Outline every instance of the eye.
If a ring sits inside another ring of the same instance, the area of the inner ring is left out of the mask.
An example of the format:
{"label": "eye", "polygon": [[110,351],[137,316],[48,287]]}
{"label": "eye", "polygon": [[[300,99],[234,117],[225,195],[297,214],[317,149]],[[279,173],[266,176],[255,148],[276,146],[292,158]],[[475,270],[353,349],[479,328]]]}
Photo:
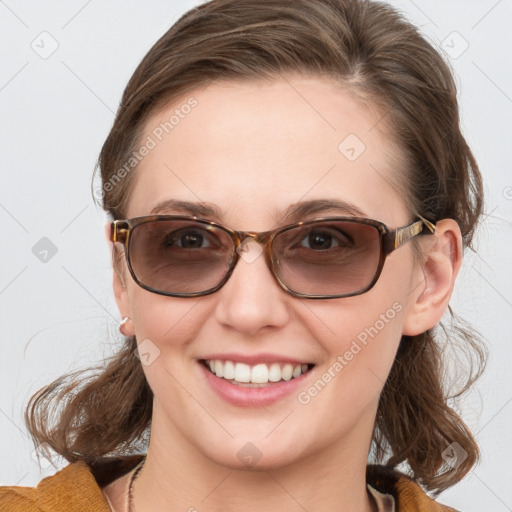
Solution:
{"label": "eye", "polygon": [[317,227],[313,229],[302,238],[299,243],[300,246],[309,249],[320,251],[338,248],[347,248],[353,246],[353,239],[348,235],[339,229],[327,226],[319,228]]}
{"label": "eye", "polygon": [[186,248],[199,248],[208,247],[210,244],[208,240],[202,235],[198,233],[190,232],[192,233],[187,233],[180,236],[178,240],[178,246]]}
{"label": "eye", "polygon": [[317,250],[325,250],[339,245],[338,241],[329,233],[320,231],[313,231],[303,238],[300,245],[307,248]]}
{"label": "eye", "polygon": [[208,248],[212,245],[207,232],[202,233],[200,230],[195,229],[193,230],[182,230],[171,232],[165,237],[164,244],[166,246],[176,246],[185,249],[193,249]]}

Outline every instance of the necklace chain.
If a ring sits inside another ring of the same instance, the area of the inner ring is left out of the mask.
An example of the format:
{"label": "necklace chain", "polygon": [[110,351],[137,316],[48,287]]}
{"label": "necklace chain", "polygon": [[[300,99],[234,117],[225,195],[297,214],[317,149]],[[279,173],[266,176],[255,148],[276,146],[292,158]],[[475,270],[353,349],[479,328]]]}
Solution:
{"label": "necklace chain", "polygon": [[128,491],[128,504],[127,511],[130,512],[135,512],[135,507],[133,501],[133,488],[135,481],[137,478],[140,472],[144,466],[145,461],[145,457],[144,457],[132,475],[130,479]]}
{"label": "necklace chain", "polygon": [[[127,512],[136,512],[134,504],[133,491],[133,487],[136,480],[140,472],[143,468],[147,457],[143,457],[143,458],[139,464],[136,468],[131,477],[129,482],[128,493],[128,503]],[[372,510],[378,510],[378,506],[372,493],[369,492],[370,499],[372,508]]]}

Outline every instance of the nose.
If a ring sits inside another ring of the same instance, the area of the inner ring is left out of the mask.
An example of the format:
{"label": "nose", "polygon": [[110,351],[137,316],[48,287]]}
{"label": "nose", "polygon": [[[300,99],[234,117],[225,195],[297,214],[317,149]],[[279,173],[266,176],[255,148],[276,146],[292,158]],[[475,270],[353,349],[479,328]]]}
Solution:
{"label": "nose", "polygon": [[218,292],[218,302],[215,313],[217,321],[225,326],[247,335],[254,335],[265,329],[279,328],[285,325],[290,319],[289,301],[294,298],[282,290],[276,281],[267,265],[261,246],[252,239],[247,239],[239,249],[240,258],[232,274],[226,283]]}

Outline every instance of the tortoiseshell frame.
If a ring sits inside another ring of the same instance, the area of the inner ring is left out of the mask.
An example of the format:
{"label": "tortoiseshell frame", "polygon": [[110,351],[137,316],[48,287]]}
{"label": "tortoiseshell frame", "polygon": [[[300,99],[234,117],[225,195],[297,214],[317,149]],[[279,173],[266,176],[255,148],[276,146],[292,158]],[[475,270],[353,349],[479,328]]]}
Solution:
{"label": "tortoiseshell frame", "polygon": [[[263,246],[267,265],[281,288],[295,297],[313,299],[326,299],[348,297],[363,294],[372,288],[380,276],[387,255],[418,235],[435,233],[435,225],[422,217],[406,226],[391,230],[383,223],[375,220],[358,217],[322,217],[300,222],[264,232],[256,232],[236,231],[215,222],[193,216],[160,215],[133,218],[126,220],[116,220],[111,223],[111,241],[123,244],[126,259],[130,273],[137,284],[148,291],[162,295],[182,298],[204,296],[218,291],[228,280],[240,258],[238,249],[247,238],[251,238]],[[272,256],[272,243],[276,236],[290,229],[326,221],[343,221],[368,225],[377,229],[379,233],[380,249],[379,263],[374,277],[370,283],[362,289],[354,292],[335,295],[315,295],[303,294],[290,289],[278,276],[275,268],[276,264]],[[233,242],[233,249],[232,258],[225,276],[216,286],[202,292],[184,293],[176,293],[157,290],[140,281],[133,270],[130,258],[129,248],[131,232],[139,225],[146,223],[166,220],[190,220],[222,230],[229,235]]]}

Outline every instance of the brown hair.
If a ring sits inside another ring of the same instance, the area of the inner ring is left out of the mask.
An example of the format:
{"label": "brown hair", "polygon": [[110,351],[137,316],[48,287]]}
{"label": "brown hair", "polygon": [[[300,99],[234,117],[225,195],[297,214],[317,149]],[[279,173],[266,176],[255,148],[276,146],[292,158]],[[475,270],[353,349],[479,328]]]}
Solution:
{"label": "brown hair", "polygon": [[[482,210],[482,185],[478,167],[460,129],[455,85],[449,67],[433,47],[391,7],[381,3],[357,0],[214,0],[189,11],[157,42],[141,62],[126,87],[112,129],[103,146],[98,162],[103,185],[103,208],[115,218],[123,218],[135,173],[121,170],[137,148],[146,122],[153,112],[195,88],[219,80],[273,79],[287,72],[328,76],[381,108],[385,122],[407,164],[403,186],[413,214],[420,214],[433,222],[447,217],[458,221],[465,245],[469,247]],[[403,337],[393,366],[382,393],[375,426],[373,451],[376,461],[392,467],[406,461],[414,478],[431,490],[440,491],[460,480],[478,460],[478,448],[466,425],[448,403],[469,388],[484,366],[485,352],[475,333],[453,317],[453,328],[430,331],[411,338]],[[121,351],[85,379],[78,372],[59,379],[32,397],[26,415],[29,430],[38,443],[45,442],[69,461],[84,459],[91,464],[102,455],[129,453],[144,448],[152,412],[152,394],[138,359],[134,355],[137,340],[128,337]],[[460,346],[470,361],[465,381],[458,394],[448,396],[444,378],[443,343]],[[468,457],[453,469],[443,461],[443,451],[452,443],[458,443]]]}

